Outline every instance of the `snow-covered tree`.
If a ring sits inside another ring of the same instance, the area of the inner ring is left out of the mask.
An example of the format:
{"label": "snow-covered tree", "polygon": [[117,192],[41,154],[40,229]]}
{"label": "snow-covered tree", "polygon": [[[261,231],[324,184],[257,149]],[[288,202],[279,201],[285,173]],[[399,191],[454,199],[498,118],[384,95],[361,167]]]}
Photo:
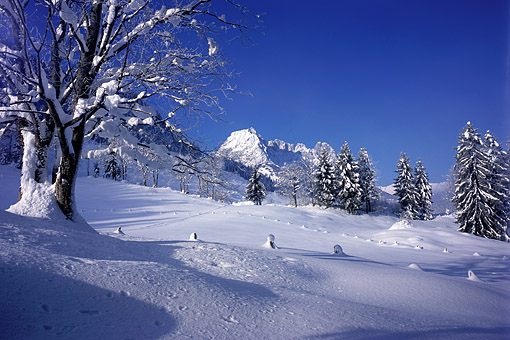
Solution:
{"label": "snow-covered tree", "polygon": [[417,196],[416,199],[417,206],[416,207],[417,212],[416,213],[415,219],[422,220],[427,220],[432,219],[432,208],[431,210],[432,203],[431,199],[432,195],[432,188],[429,182],[427,173],[420,159],[418,161],[415,168],[414,179],[414,184],[416,191]]}
{"label": "snow-covered tree", "polygon": [[360,198],[361,203],[365,205],[365,209],[366,213],[373,211],[373,203],[378,200],[379,195],[375,183],[375,171],[373,167],[373,164],[369,157],[368,153],[365,148],[361,148],[358,154],[358,164],[359,180],[361,197]]}
{"label": "snow-covered tree", "polygon": [[303,199],[305,202],[305,204],[310,203],[315,207],[316,201],[315,196],[316,184],[315,186],[316,178],[316,169],[317,171],[316,162],[316,158],[311,154],[304,154],[302,160],[302,165],[304,172],[305,177],[303,182],[301,184],[302,188],[302,192],[304,193]]}
{"label": "snow-covered tree", "polygon": [[7,124],[3,127],[0,123],[0,164],[9,164],[13,163],[17,165],[21,164],[22,155],[21,148],[18,136],[17,126],[14,124]]}
{"label": "snow-covered tree", "polygon": [[249,180],[249,184],[246,188],[246,199],[252,201],[257,205],[261,205],[266,195],[265,191],[265,187],[261,180],[260,170],[259,167],[255,167]]}
{"label": "snow-covered tree", "polygon": [[401,210],[401,217],[408,219],[415,219],[417,212],[417,195],[414,178],[412,173],[412,169],[409,158],[405,153],[401,153],[401,156],[397,164],[397,169],[396,171],[398,175],[394,182],[395,190],[395,194],[397,195]]}
{"label": "snow-covered tree", "polygon": [[351,214],[356,214],[362,205],[361,196],[361,189],[359,181],[358,164],[352,154],[347,142],[345,142],[342,146],[335,165],[336,187],[336,195],[341,207]]}
{"label": "snow-covered tree", "polygon": [[110,178],[116,181],[117,180],[121,180],[121,167],[118,160],[115,152],[111,151],[106,158],[105,162],[104,163],[104,177],[106,178]]}
{"label": "snow-covered tree", "polygon": [[295,162],[293,163],[284,165],[281,169],[278,174],[279,179],[277,185],[280,193],[287,197],[291,199],[294,206],[297,207],[298,205],[298,193],[302,190],[302,186],[306,181],[306,169],[300,164]]}
{"label": "snow-covered tree", "polygon": [[333,167],[330,162],[328,154],[326,150],[322,149],[319,156],[318,165],[315,174],[315,197],[319,205],[328,208],[334,203],[335,199],[335,183],[336,181]]}
{"label": "snow-covered tree", "polygon": [[491,190],[490,192],[493,197],[488,201],[491,207],[494,215],[498,217],[494,220],[501,221],[501,226],[497,227],[506,231],[502,240],[508,240],[508,225],[510,221],[510,195],[508,183],[510,179],[508,176],[508,168],[509,164],[507,162],[508,157],[507,153],[497,141],[490,131],[487,131],[484,137],[483,151],[487,154],[489,161],[489,169],[490,171],[487,180]]}
{"label": "snow-covered tree", "polygon": [[[9,34],[0,35],[0,82],[3,86],[0,103],[0,120],[15,121],[22,129],[24,152],[21,186],[21,192],[34,193],[36,184],[48,185],[48,149],[55,134],[61,156],[58,162],[58,174],[55,179],[55,198],[62,212],[71,220],[76,213],[74,194],[75,181],[84,141],[89,136],[101,134],[106,137],[116,137],[133,146],[139,142],[128,129],[135,124],[161,125],[185,140],[177,121],[178,115],[196,113],[195,117],[213,115],[221,111],[216,93],[223,95],[234,90],[226,80],[229,75],[218,51],[217,36],[229,35],[228,27],[241,36],[246,29],[246,18],[253,18],[243,6],[231,1],[227,1],[233,10],[228,17],[215,13],[211,0],[190,0],[176,1],[173,7],[167,8],[159,2],[150,0],[88,0],[80,1],[46,0],[37,1],[3,0],[0,4],[0,27],[9,28]],[[45,18],[45,26],[32,17]],[[31,194],[24,197],[38,198]]]}
{"label": "snow-covered tree", "polygon": [[508,241],[508,236],[506,232],[506,222],[503,217],[496,214],[493,203],[499,199],[495,195],[490,181],[493,170],[491,157],[485,148],[481,135],[477,131],[469,121],[461,132],[458,138],[458,142],[455,167],[456,189],[453,201],[456,206],[456,213],[457,217],[456,221],[459,225],[459,231],[473,234],[482,237]]}

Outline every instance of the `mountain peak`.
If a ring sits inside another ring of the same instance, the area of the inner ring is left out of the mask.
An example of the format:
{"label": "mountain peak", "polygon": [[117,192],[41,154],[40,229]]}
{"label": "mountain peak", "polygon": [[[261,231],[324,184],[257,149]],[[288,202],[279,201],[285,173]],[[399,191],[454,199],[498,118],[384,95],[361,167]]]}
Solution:
{"label": "mountain peak", "polygon": [[314,149],[310,149],[301,143],[294,145],[278,139],[267,141],[252,127],[242,130],[234,131],[221,146],[218,151],[219,155],[249,167],[260,166],[266,169],[269,177],[276,180],[278,170],[281,166],[295,162],[302,162],[306,160],[315,160],[320,152],[320,147],[325,147],[331,155],[334,160],[336,152],[326,143],[318,143]]}

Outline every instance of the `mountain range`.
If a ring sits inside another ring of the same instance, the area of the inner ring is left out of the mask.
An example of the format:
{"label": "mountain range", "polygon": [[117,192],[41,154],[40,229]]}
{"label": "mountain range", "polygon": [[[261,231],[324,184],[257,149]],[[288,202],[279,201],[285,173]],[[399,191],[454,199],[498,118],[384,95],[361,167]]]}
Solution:
{"label": "mountain range", "polygon": [[274,181],[278,178],[277,173],[280,167],[295,162],[310,164],[315,164],[322,149],[326,150],[332,160],[336,160],[336,155],[334,150],[328,143],[322,142],[317,143],[314,148],[307,148],[303,143],[293,144],[277,139],[267,141],[252,127],[250,128],[232,132],[231,134],[218,150],[217,154],[222,157],[240,164],[246,167],[260,166],[260,170],[262,174]]}
{"label": "mountain range", "polygon": [[[318,157],[322,149],[325,149],[328,153],[330,160],[335,161],[337,157],[335,151],[328,143],[322,142],[317,142],[313,148],[309,148],[305,145],[301,143],[293,144],[277,139],[267,141],[252,127],[252,128],[234,131],[218,149],[217,154],[227,160],[245,168],[245,172],[243,177],[248,178],[250,169],[256,166],[260,166],[260,172],[271,181],[275,183],[278,178],[278,172],[282,166],[295,162],[307,164],[317,164]],[[448,183],[444,182],[440,183],[431,183],[433,195],[432,199],[433,203],[433,209],[435,213],[444,213],[452,210],[451,203],[447,197],[447,193],[449,189]],[[380,191],[380,197],[386,200],[395,201],[393,184],[385,187],[379,187]]]}

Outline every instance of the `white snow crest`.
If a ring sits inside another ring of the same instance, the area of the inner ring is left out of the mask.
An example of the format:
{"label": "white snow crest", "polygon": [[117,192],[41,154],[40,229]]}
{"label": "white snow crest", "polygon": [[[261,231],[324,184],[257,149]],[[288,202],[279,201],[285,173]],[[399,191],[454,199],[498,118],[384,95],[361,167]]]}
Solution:
{"label": "white snow crest", "polygon": [[407,220],[399,220],[399,221],[393,224],[389,229],[389,230],[393,230],[408,229],[412,228],[412,224]]}

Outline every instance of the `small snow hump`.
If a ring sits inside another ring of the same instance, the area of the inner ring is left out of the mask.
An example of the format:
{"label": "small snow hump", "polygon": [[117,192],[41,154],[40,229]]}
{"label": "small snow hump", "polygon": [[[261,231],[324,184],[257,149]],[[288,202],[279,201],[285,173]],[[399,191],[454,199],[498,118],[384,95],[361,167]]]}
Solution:
{"label": "small snow hump", "polygon": [[190,238],[189,239],[193,241],[196,241],[197,239],[197,234],[194,232],[190,234]]}
{"label": "small snow hump", "polygon": [[471,270],[469,270],[468,273],[468,277],[467,279],[472,281],[479,282],[483,282],[482,280],[478,278],[476,274]]}
{"label": "small snow hump", "polygon": [[412,263],[408,266],[408,268],[420,271],[424,271],[423,270],[418,264]]}
{"label": "small snow hump", "polygon": [[334,254],[340,256],[342,256],[346,254],[343,251],[342,247],[340,245],[336,244],[335,246],[334,244]]}
{"label": "small snow hump", "polygon": [[120,225],[114,232],[114,233],[122,235],[124,235],[124,232],[122,231]]}
{"label": "small snow hump", "polygon": [[263,245],[265,248],[274,249],[278,249],[278,248],[275,243],[275,236],[273,234],[269,234],[267,237],[266,243]]}
{"label": "small snow hump", "polygon": [[449,253],[448,249],[445,247],[443,251],[443,253]]}

